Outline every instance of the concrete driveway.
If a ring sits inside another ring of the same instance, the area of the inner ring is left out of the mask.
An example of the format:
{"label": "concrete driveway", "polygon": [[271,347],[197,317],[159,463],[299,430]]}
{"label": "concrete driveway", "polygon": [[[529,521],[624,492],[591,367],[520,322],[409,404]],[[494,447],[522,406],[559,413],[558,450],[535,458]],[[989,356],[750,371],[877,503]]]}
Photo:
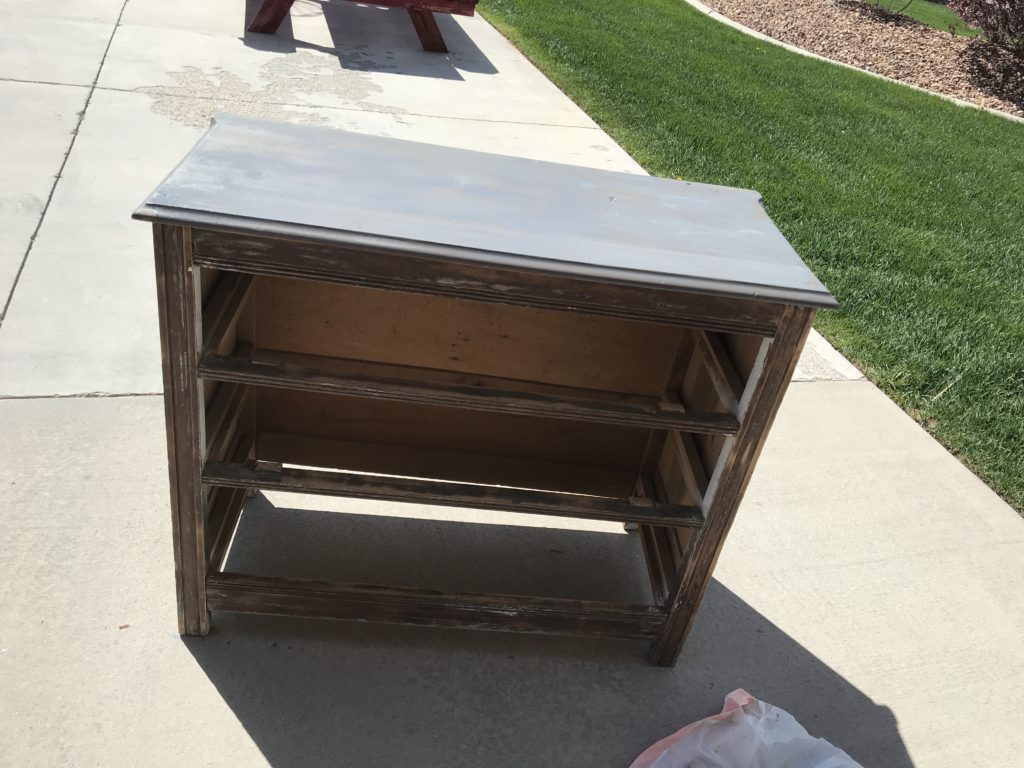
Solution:
{"label": "concrete driveway", "polygon": [[[643,172],[616,144],[482,19],[439,19],[452,54],[423,54],[405,12],[299,0],[276,37],[244,33],[248,8],[239,0],[0,0],[0,299],[4,304],[0,343],[0,766],[51,766],[624,766],[647,745],[687,722],[717,711],[725,694],[738,686],[791,711],[814,733],[835,742],[867,766],[1012,765],[1024,750],[1024,521],[819,338],[812,340],[752,483],[693,634],[675,670],[647,667],[639,644],[217,615],[209,638],[181,640],[176,634],[158,333],[149,229],[129,218],[134,208],[190,147],[215,111],[302,122],[609,169]],[[249,563],[297,576],[376,578],[610,596],[644,589],[638,544],[617,526],[267,494],[246,508],[230,558],[235,570]],[[404,558],[381,571],[382,554],[398,549]]]}

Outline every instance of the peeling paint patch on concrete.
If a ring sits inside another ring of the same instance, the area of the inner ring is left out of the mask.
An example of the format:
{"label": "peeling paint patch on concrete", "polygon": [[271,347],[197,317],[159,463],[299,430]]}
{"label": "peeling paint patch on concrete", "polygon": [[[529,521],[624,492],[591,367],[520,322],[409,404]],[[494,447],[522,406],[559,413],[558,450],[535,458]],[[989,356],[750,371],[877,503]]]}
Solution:
{"label": "peeling paint patch on concrete", "polygon": [[400,113],[406,110],[372,104],[369,100],[384,89],[363,74],[368,71],[378,71],[389,66],[365,61],[369,56],[363,51],[355,50],[338,56],[324,56],[305,51],[276,57],[262,66],[257,75],[262,85],[255,87],[234,73],[218,68],[210,72],[190,66],[168,73],[176,85],[147,86],[135,89],[153,98],[152,111],[179,123],[193,127],[205,127],[214,113],[224,111],[248,117],[284,120],[308,124],[322,124],[328,122],[324,116],[306,109],[322,104],[324,95],[337,97],[345,107],[379,112]]}

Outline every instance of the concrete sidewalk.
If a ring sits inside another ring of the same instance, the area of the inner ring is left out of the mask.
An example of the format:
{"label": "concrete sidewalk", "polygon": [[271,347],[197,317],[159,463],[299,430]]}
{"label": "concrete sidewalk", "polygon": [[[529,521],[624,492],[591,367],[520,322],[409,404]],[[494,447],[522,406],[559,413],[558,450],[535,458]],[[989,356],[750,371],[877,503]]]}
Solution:
{"label": "concrete sidewalk", "polygon": [[[803,358],[681,661],[673,671],[646,666],[642,644],[218,615],[209,638],[182,640],[176,634],[156,306],[149,228],[128,218],[135,207],[191,146],[215,111],[303,122],[615,170],[643,172],[612,140],[482,19],[439,19],[452,54],[425,54],[404,12],[299,0],[277,36],[246,35],[244,2],[197,0],[0,0],[0,146],[0,301],[6,301],[0,339],[0,766],[275,766],[355,765],[624,766],[649,743],[716,708],[738,686],[780,706],[868,766],[1012,765],[1024,751],[1024,522],[817,336]],[[427,581],[434,584],[642,599],[645,581],[637,542],[618,526],[267,494],[246,508],[231,556],[233,569],[253,563],[294,576]],[[385,544],[406,557],[380,571]]]}

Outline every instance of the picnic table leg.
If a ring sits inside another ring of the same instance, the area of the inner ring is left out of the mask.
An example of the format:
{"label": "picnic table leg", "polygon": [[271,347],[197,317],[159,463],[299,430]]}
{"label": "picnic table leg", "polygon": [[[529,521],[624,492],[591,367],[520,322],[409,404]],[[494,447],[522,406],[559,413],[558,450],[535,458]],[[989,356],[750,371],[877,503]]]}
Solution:
{"label": "picnic table leg", "polygon": [[274,34],[288,13],[295,0],[263,0],[249,26],[248,31],[259,33]]}
{"label": "picnic table leg", "polygon": [[432,52],[447,53],[447,48],[433,12],[419,9],[407,8],[408,12],[424,50]]}

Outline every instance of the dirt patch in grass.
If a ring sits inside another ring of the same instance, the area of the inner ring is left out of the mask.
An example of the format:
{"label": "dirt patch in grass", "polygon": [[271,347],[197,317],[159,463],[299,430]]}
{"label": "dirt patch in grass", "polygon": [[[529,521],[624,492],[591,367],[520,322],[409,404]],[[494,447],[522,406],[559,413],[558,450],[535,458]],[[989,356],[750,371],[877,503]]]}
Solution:
{"label": "dirt patch in grass", "polygon": [[981,39],[969,39],[935,29],[908,18],[852,0],[703,0],[711,7],[730,18],[776,39],[832,59],[968,102],[1024,117],[1024,61]]}

